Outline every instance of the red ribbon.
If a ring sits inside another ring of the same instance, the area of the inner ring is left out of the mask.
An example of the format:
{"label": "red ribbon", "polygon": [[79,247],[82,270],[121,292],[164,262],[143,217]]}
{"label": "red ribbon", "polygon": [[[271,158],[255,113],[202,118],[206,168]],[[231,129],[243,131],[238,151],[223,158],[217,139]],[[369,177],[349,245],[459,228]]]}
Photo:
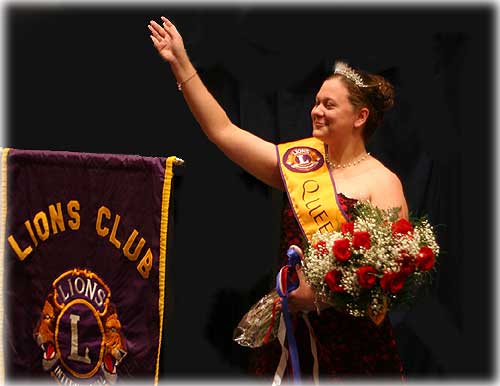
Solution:
{"label": "red ribbon", "polygon": [[267,344],[268,343],[275,323],[276,317],[276,313],[277,305],[279,304],[280,300],[279,296],[278,298],[275,299],[273,306],[272,313],[272,317],[271,322],[269,326],[265,336],[263,340],[263,344]]}

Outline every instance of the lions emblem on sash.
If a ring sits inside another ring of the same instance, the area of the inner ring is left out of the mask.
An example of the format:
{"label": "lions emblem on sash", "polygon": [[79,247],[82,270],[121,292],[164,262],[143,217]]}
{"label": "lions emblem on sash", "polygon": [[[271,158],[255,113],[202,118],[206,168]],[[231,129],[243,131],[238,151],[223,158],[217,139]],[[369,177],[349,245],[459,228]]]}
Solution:
{"label": "lions emblem on sash", "polygon": [[298,172],[302,173],[309,172],[319,169],[324,163],[324,159],[321,153],[317,150],[313,148],[304,146],[300,146],[298,147],[293,147],[287,150],[283,156],[283,163],[287,169],[294,172]]}
{"label": "lions emblem on sash", "polygon": [[104,384],[115,383],[117,379],[117,367],[127,354],[126,343],[115,306],[110,303],[111,292],[107,285],[94,273],[88,270],[74,269],[61,274],[52,284],[52,289],[45,300],[40,318],[34,330],[34,339],[43,351],[42,361],[43,369],[50,372],[61,384]]}

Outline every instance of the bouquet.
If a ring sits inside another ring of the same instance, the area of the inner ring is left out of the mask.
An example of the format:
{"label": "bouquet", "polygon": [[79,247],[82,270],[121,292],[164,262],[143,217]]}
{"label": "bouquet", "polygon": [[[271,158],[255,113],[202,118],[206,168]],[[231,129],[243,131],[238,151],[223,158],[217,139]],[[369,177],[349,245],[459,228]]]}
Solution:
{"label": "bouquet", "polygon": [[313,235],[303,261],[305,278],[317,293],[320,299],[338,309],[356,317],[368,316],[378,324],[382,321],[388,309],[397,304],[406,303],[412,295],[414,290],[430,280],[430,270],[434,267],[439,250],[432,227],[427,219],[423,218],[412,222],[397,217],[400,208],[382,210],[365,201],[360,201],[354,207],[354,221],[343,224],[340,231],[325,234],[317,233]]}
{"label": "bouquet", "polygon": [[[384,210],[377,208],[367,201],[359,201],[353,206],[352,221],[343,224],[340,230],[328,233],[315,233],[309,242],[302,262],[304,275],[309,285],[316,291],[319,300],[355,317],[368,317],[378,325],[383,321],[388,310],[395,305],[410,302],[417,288],[430,281],[431,270],[435,267],[439,249],[432,226],[425,217],[415,220],[398,219],[399,208]],[[235,331],[234,338],[239,344],[251,347],[257,347],[274,338],[277,330],[275,317],[276,291],[273,291],[256,303],[243,318]]]}

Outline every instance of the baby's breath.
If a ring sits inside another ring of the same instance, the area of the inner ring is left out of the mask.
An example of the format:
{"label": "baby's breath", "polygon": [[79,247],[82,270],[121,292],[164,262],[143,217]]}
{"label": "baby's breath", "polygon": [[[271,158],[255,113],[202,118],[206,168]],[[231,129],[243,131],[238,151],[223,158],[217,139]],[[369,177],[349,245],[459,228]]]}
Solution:
{"label": "baby's breath", "polygon": [[[354,217],[354,232],[368,232],[370,237],[370,245],[368,249],[363,246],[356,249],[353,245],[353,234],[336,231],[329,233],[318,232],[313,235],[305,254],[303,265],[303,271],[308,282],[318,293],[321,297],[338,308],[354,316],[364,316],[369,306],[375,314],[382,311],[386,304],[391,305],[398,302],[400,296],[394,294],[390,291],[382,289],[381,280],[388,273],[402,276],[404,261],[401,255],[406,255],[414,263],[413,269],[404,279],[413,283],[423,283],[429,274],[418,269],[416,263],[422,247],[426,246],[430,248],[436,257],[439,253],[439,247],[436,241],[433,228],[427,219],[421,219],[412,223],[413,229],[406,234],[393,233],[392,225],[398,220],[399,207],[383,210],[377,208],[367,201],[360,201],[353,207]],[[357,272],[359,267],[372,266],[376,271],[376,284],[369,288],[362,287]],[[340,261],[335,257],[334,250],[335,242],[343,239],[349,240],[351,256],[345,261]],[[332,292],[325,281],[325,276],[331,271],[337,270],[342,274],[338,284],[343,289],[342,293]]]}

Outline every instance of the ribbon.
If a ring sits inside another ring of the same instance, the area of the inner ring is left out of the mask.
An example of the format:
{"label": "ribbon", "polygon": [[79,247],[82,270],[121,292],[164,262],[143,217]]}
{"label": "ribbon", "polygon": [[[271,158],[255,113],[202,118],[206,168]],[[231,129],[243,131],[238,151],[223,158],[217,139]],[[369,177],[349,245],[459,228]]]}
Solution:
{"label": "ribbon", "polygon": [[273,330],[275,321],[276,321],[276,316],[277,306],[279,302],[280,298],[276,298],[274,302],[273,301],[272,316],[271,321],[265,336],[263,340],[263,344],[267,344],[268,343],[271,336],[271,334]]}
{"label": "ribbon", "polygon": [[[291,361],[292,374],[294,384],[299,385],[301,384],[301,379],[300,366],[297,347],[287,301],[288,293],[298,288],[299,282],[296,275],[295,266],[301,262],[299,254],[292,247],[287,250],[288,261],[287,265],[281,268],[276,277],[276,290],[281,299],[282,308],[282,312],[288,345],[288,349]],[[284,370],[284,366],[278,366],[275,376],[275,384],[281,384],[276,382],[278,379],[281,383],[282,373]],[[285,352],[284,342],[279,341],[282,343],[282,360],[285,356],[289,356]]]}
{"label": "ribbon", "polygon": [[279,363],[274,377],[272,386],[276,386],[281,385],[281,383],[288,359],[288,351],[285,345],[285,341],[286,331],[285,323],[283,318],[280,318],[278,332],[277,336],[282,348],[282,351]]}
{"label": "ribbon", "polygon": [[309,332],[311,351],[314,360],[313,365],[313,377],[314,383],[315,385],[319,385],[319,365],[318,361],[317,352],[316,338],[311,324],[308,317],[307,313],[303,313],[302,315],[305,322],[308,328]]}

